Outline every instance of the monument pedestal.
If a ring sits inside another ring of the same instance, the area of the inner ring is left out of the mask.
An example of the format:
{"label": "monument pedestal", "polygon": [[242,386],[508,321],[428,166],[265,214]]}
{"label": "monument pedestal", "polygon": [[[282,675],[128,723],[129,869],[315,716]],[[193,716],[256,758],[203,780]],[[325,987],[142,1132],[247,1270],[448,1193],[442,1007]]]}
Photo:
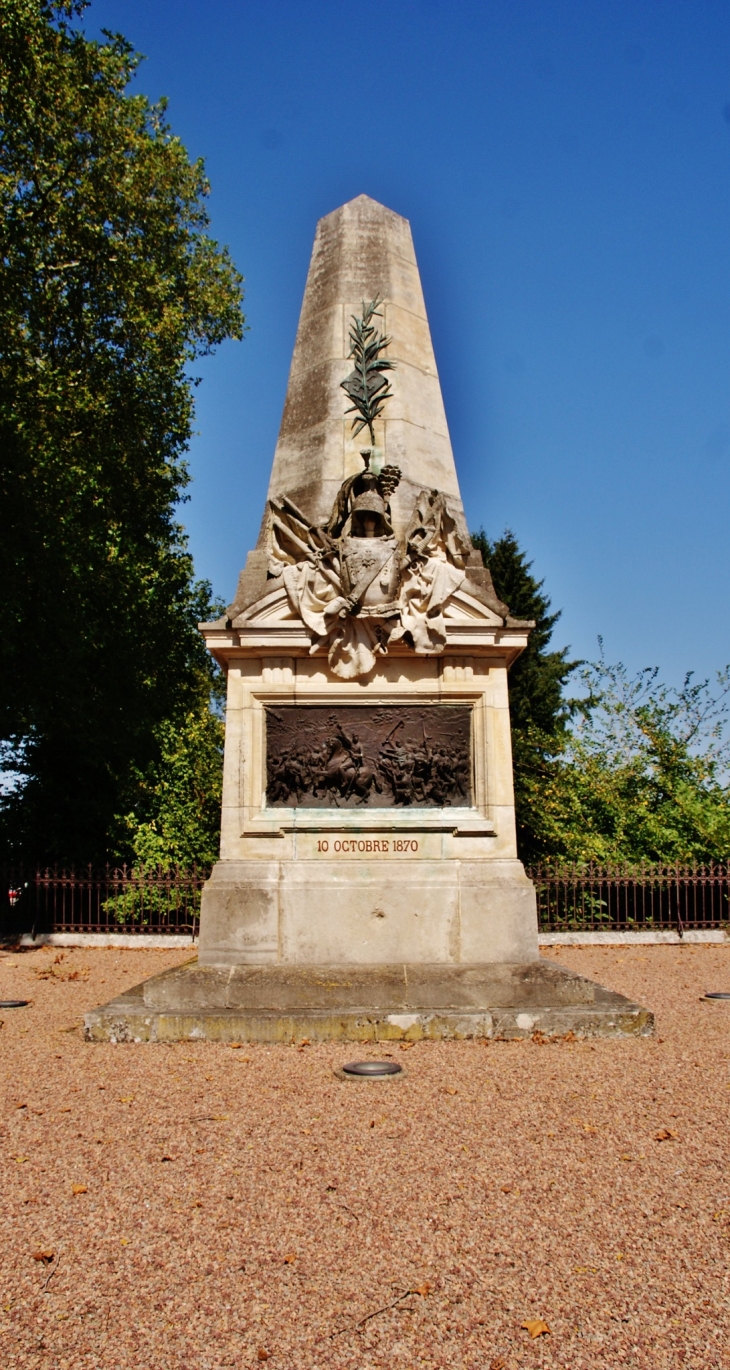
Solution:
{"label": "monument pedestal", "polygon": [[550,962],[537,959],[528,963],[457,966],[438,963],[325,966],[237,966],[225,969],[192,963],[155,977],[86,1015],[85,1035],[89,1041],[140,1042],[189,1040],[250,1041],[273,1043],[329,1041],[347,1042],[488,1039],[646,1035],[653,1030],[653,1015],[627,999]]}
{"label": "monument pedestal", "polygon": [[[221,852],[202,899],[199,957],[203,965],[250,965],[514,962],[534,960],[538,954],[534,890],[516,856],[506,665],[528,639],[525,628],[505,628],[474,599],[470,657],[458,642],[436,658],[418,659],[402,651],[382,658],[366,681],[342,681],[331,675],[326,662],[291,641],[289,657],[261,655],[266,636],[281,637],[281,626],[253,615],[233,629],[209,628],[207,642],[228,667],[228,691]],[[460,635],[457,620],[446,619],[447,634]]]}
{"label": "monument pedestal", "polygon": [[199,948],[200,965],[378,965],[398,961],[460,965],[476,962],[528,962],[537,956],[534,889],[519,862],[421,858],[384,860],[367,854],[367,848],[398,845],[405,840],[417,847],[423,839],[388,837],[329,838],[328,847],[364,848],[362,857],[348,855],[341,860],[294,859],[277,862],[218,862],[205,889]]}

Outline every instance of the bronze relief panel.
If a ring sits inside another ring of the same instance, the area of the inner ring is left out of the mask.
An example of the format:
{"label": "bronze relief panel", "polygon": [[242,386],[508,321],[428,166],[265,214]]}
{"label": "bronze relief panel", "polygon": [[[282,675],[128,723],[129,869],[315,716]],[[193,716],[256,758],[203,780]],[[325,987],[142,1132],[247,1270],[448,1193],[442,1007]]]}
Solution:
{"label": "bronze relief panel", "polygon": [[375,706],[282,705],[266,707],[267,805],[281,807],[396,807],[427,808],[471,805],[471,706],[458,704]]}

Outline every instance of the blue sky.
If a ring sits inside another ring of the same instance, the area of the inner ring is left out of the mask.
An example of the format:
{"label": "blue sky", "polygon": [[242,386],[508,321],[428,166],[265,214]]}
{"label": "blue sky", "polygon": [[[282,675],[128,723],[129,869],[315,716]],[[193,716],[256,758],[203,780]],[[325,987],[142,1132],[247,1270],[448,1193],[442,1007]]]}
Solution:
{"label": "blue sky", "polygon": [[169,119],[192,156],[204,156],[212,185],[212,233],[229,247],[246,280],[249,332],[243,344],[227,344],[201,366],[190,502],[182,508],[198,570],[228,600],[261,518],[315,224],[319,217],[363,191],[411,220],[468,521],[494,535],[511,526],[563,614],[555,640],[592,659],[601,633],[607,656],[635,668],[654,663],[674,683],[689,669],[708,674],[730,661],[730,475],[730,11],[725,0],[501,0],[374,0],[368,5],[311,0],[96,0],[85,16],[86,31],[121,30],[146,56],[137,84],[152,97],[169,96]]}

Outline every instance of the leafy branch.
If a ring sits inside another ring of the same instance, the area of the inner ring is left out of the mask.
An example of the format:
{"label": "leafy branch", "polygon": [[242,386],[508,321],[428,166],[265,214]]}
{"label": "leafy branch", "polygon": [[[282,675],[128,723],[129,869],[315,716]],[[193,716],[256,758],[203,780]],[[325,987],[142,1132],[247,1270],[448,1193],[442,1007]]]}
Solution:
{"label": "leafy branch", "polygon": [[353,315],[349,336],[351,350],[348,355],[354,360],[354,369],[341,384],[353,404],[345,412],[357,415],[352,422],[353,436],[357,436],[366,427],[369,431],[371,442],[375,446],[374,422],[381,414],[385,402],[392,394],[389,382],[382,372],[395,369],[395,363],[381,356],[390,342],[390,338],[379,333],[372,322],[373,318],[382,317],[377,311],[383,300],[376,298],[368,304],[363,301],[361,319]]}

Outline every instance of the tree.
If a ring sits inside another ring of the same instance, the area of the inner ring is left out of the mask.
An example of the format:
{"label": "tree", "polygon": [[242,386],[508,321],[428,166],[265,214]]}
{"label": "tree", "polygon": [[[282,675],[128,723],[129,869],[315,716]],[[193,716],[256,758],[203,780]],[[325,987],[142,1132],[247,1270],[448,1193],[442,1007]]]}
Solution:
{"label": "tree", "polygon": [[211,614],[209,586],[194,583],[192,562],[174,512],[188,479],[184,456],[194,419],[190,362],[227,338],[242,337],[241,280],[227,253],[206,234],[208,186],[201,161],[192,163],[164,119],[165,106],[126,91],[141,59],[122,36],[107,34],[101,44],[87,39],[76,23],[86,4],[65,0],[4,0],[0,12],[0,411],[2,534],[0,545],[0,727],[6,767],[21,779],[5,796],[1,835],[5,851],[43,859],[88,860],[105,857],[114,841],[115,814],[129,811],[130,787],[158,763],[173,729],[206,708],[214,672],[194,624]]}
{"label": "tree", "polygon": [[730,858],[730,743],[726,735],[730,689],[730,669],[719,672],[716,691],[707,680],[695,682],[689,673],[679,690],[661,684],[656,668],[645,668],[632,678],[622,664],[610,665],[602,659],[584,667],[579,676],[585,692],[543,798],[544,829],[551,854],[575,861],[619,862],[706,863]]}
{"label": "tree", "polygon": [[219,843],[224,725],[221,716],[210,708],[207,701],[202,701],[198,709],[187,714],[177,724],[166,719],[159,728],[160,755],[143,770],[133,775],[130,796],[132,807],[122,815],[118,830],[117,853],[122,856],[130,854],[136,868],[212,865],[218,855]]}
{"label": "tree", "polygon": [[496,542],[491,542],[482,529],[471,535],[473,545],[481,552],[486,566],[490,569],[497,595],[509,606],[512,616],[536,622],[527,647],[512,667],[509,676],[509,691],[519,855],[527,862],[549,853],[552,835],[546,824],[542,797],[546,786],[555,782],[556,758],[564,747],[573,705],[563,694],[566,682],[578,663],[567,660],[567,649],[550,650],[553,631],[560,617],[560,612],[551,612],[551,603],[543,589],[544,582],[537,580],[513,533],[507,529]]}

